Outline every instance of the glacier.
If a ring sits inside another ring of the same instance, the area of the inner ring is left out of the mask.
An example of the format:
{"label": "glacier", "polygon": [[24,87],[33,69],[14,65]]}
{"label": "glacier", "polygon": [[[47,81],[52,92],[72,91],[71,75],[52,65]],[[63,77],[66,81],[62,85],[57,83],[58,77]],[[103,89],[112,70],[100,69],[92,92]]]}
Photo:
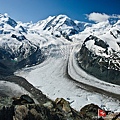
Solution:
{"label": "glacier", "polygon": [[[74,20],[71,19],[65,15],[51,16],[44,20],[39,21],[36,23],[28,23],[16,22],[7,15],[0,15],[0,48],[8,53],[7,55],[1,54],[1,62],[4,66],[3,61],[7,62],[14,61],[13,67],[17,64],[18,66],[20,65],[22,67],[18,67],[13,71],[16,76],[21,76],[24,78],[38,89],[40,89],[45,95],[54,100],[57,98],[62,97],[69,101],[72,107],[78,110],[87,104],[92,103],[96,104],[100,106],[105,105],[108,110],[116,111],[120,111],[120,103],[119,99],[120,95],[120,86],[103,81],[89,74],[79,67],[77,63],[76,64],[76,59],[75,55],[80,49],[85,40],[88,36],[93,35],[98,37],[108,43],[109,43],[110,47],[115,51],[120,52],[120,46],[119,48],[120,38],[120,20],[113,24],[111,24],[108,20],[106,21],[93,24],[94,23],[87,23]],[[89,49],[93,45],[92,41],[86,45]],[[98,47],[94,52],[98,53]]]}

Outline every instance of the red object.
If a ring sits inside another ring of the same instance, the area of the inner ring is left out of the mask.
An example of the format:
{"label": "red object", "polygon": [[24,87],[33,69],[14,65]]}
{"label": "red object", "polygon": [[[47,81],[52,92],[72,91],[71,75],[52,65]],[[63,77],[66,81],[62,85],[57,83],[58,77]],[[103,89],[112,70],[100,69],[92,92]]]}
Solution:
{"label": "red object", "polygon": [[106,112],[104,110],[100,109],[98,109],[98,116],[101,117],[105,117],[106,116]]}

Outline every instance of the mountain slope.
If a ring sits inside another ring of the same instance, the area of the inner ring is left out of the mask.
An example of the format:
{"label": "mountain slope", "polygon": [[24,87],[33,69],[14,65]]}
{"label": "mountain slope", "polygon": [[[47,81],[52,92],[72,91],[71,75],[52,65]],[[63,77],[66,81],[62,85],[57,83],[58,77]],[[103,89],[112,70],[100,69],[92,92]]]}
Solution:
{"label": "mountain slope", "polygon": [[[28,40],[23,34],[27,34],[26,33],[25,29],[21,26],[18,25],[17,22],[16,22],[7,15],[6,14],[4,15],[0,15],[0,67],[2,70],[0,71],[6,71],[6,76],[8,70],[8,73],[12,73],[17,67],[17,69],[23,67],[28,64],[35,64],[37,62],[41,62],[43,58],[43,56],[39,47]],[[34,59],[30,56],[37,56]]]}

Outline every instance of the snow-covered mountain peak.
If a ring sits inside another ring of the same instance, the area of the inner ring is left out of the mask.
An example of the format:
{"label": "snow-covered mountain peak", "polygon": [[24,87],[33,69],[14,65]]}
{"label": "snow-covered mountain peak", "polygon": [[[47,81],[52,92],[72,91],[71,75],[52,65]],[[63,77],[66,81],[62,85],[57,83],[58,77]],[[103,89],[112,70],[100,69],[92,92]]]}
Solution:
{"label": "snow-covered mountain peak", "polygon": [[66,18],[70,19],[67,15],[63,14],[61,14],[57,16],[59,19],[64,18]]}
{"label": "snow-covered mountain peak", "polygon": [[31,25],[30,28],[32,32],[34,30],[40,33],[45,31],[45,34],[47,31],[47,33],[56,37],[63,37],[71,41],[69,38],[69,36],[76,34],[84,30],[86,25],[87,25],[86,23],[82,22],[77,22],[68,17],[69,16],[63,15],[60,15],[56,16],[49,16],[47,19],[43,20],[40,21],[35,24]]}
{"label": "snow-covered mountain peak", "polygon": [[18,32],[19,34],[23,32],[26,33],[27,30],[21,25],[23,25],[21,21],[21,23],[18,22],[18,23],[10,17],[9,16],[6,12],[5,14],[1,15],[3,14],[0,14],[0,34],[6,35],[11,34],[14,32],[15,33],[16,31],[16,35]]}
{"label": "snow-covered mountain peak", "polygon": [[[62,24],[66,24],[70,25],[71,23],[70,24],[71,20],[73,23],[73,20],[71,19],[66,15],[63,15],[61,14],[57,16],[56,15],[54,21],[56,21],[56,23]],[[74,25],[76,24],[71,24]]]}
{"label": "snow-covered mountain peak", "polygon": [[0,14],[0,23],[2,23],[2,25],[6,23],[7,24],[14,28],[15,28],[16,25],[17,27],[17,22],[11,18],[10,18],[8,14],[5,13],[4,15]]}
{"label": "snow-covered mountain peak", "polygon": [[2,14],[0,14],[0,18],[9,18],[9,15],[6,13]]}
{"label": "snow-covered mountain peak", "polygon": [[[47,19],[39,21],[40,22],[36,22],[38,23],[34,25],[37,26],[41,27],[43,30],[49,30],[55,27],[57,28],[58,27],[63,26],[61,25],[66,24],[70,26],[69,22],[70,24],[70,21],[72,21],[68,16],[64,15],[59,15],[57,16],[49,16]],[[75,24],[74,23],[74,25],[75,25]],[[71,24],[71,26],[72,26],[72,25]]]}
{"label": "snow-covered mountain peak", "polygon": [[[48,21],[55,19],[54,20],[54,21],[58,20],[58,21],[62,20],[63,21],[67,20],[71,20],[67,15],[61,14],[60,15],[52,16],[50,16],[46,19],[45,20]],[[43,20],[43,21],[44,21],[44,20]]]}

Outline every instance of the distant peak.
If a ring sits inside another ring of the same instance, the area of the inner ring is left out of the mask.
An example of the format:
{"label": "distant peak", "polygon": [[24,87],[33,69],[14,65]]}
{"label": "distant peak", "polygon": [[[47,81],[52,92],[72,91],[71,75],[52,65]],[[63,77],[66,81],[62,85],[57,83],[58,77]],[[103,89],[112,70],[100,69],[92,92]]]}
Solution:
{"label": "distant peak", "polygon": [[[51,20],[55,18],[57,16],[49,16],[47,19],[47,20]],[[45,19],[45,20],[46,20],[46,19]]]}
{"label": "distant peak", "polygon": [[54,16],[50,16],[46,19],[48,20],[57,19],[70,19],[67,15],[61,14]]}
{"label": "distant peak", "polygon": [[57,16],[60,17],[69,18],[67,15],[61,14]]}
{"label": "distant peak", "polygon": [[55,17],[59,18],[57,19],[70,19],[67,15],[61,14]]}
{"label": "distant peak", "polygon": [[13,27],[17,26],[17,25],[16,21],[9,17],[10,16],[6,13],[4,14],[0,14],[0,18],[1,22],[7,23],[8,24]]}
{"label": "distant peak", "polygon": [[1,14],[0,12],[0,18],[9,18],[9,15],[7,13]]}
{"label": "distant peak", "polygon": [[10,16],[6,13],[4,13],[4,17],[6,17],[6,18]]}

